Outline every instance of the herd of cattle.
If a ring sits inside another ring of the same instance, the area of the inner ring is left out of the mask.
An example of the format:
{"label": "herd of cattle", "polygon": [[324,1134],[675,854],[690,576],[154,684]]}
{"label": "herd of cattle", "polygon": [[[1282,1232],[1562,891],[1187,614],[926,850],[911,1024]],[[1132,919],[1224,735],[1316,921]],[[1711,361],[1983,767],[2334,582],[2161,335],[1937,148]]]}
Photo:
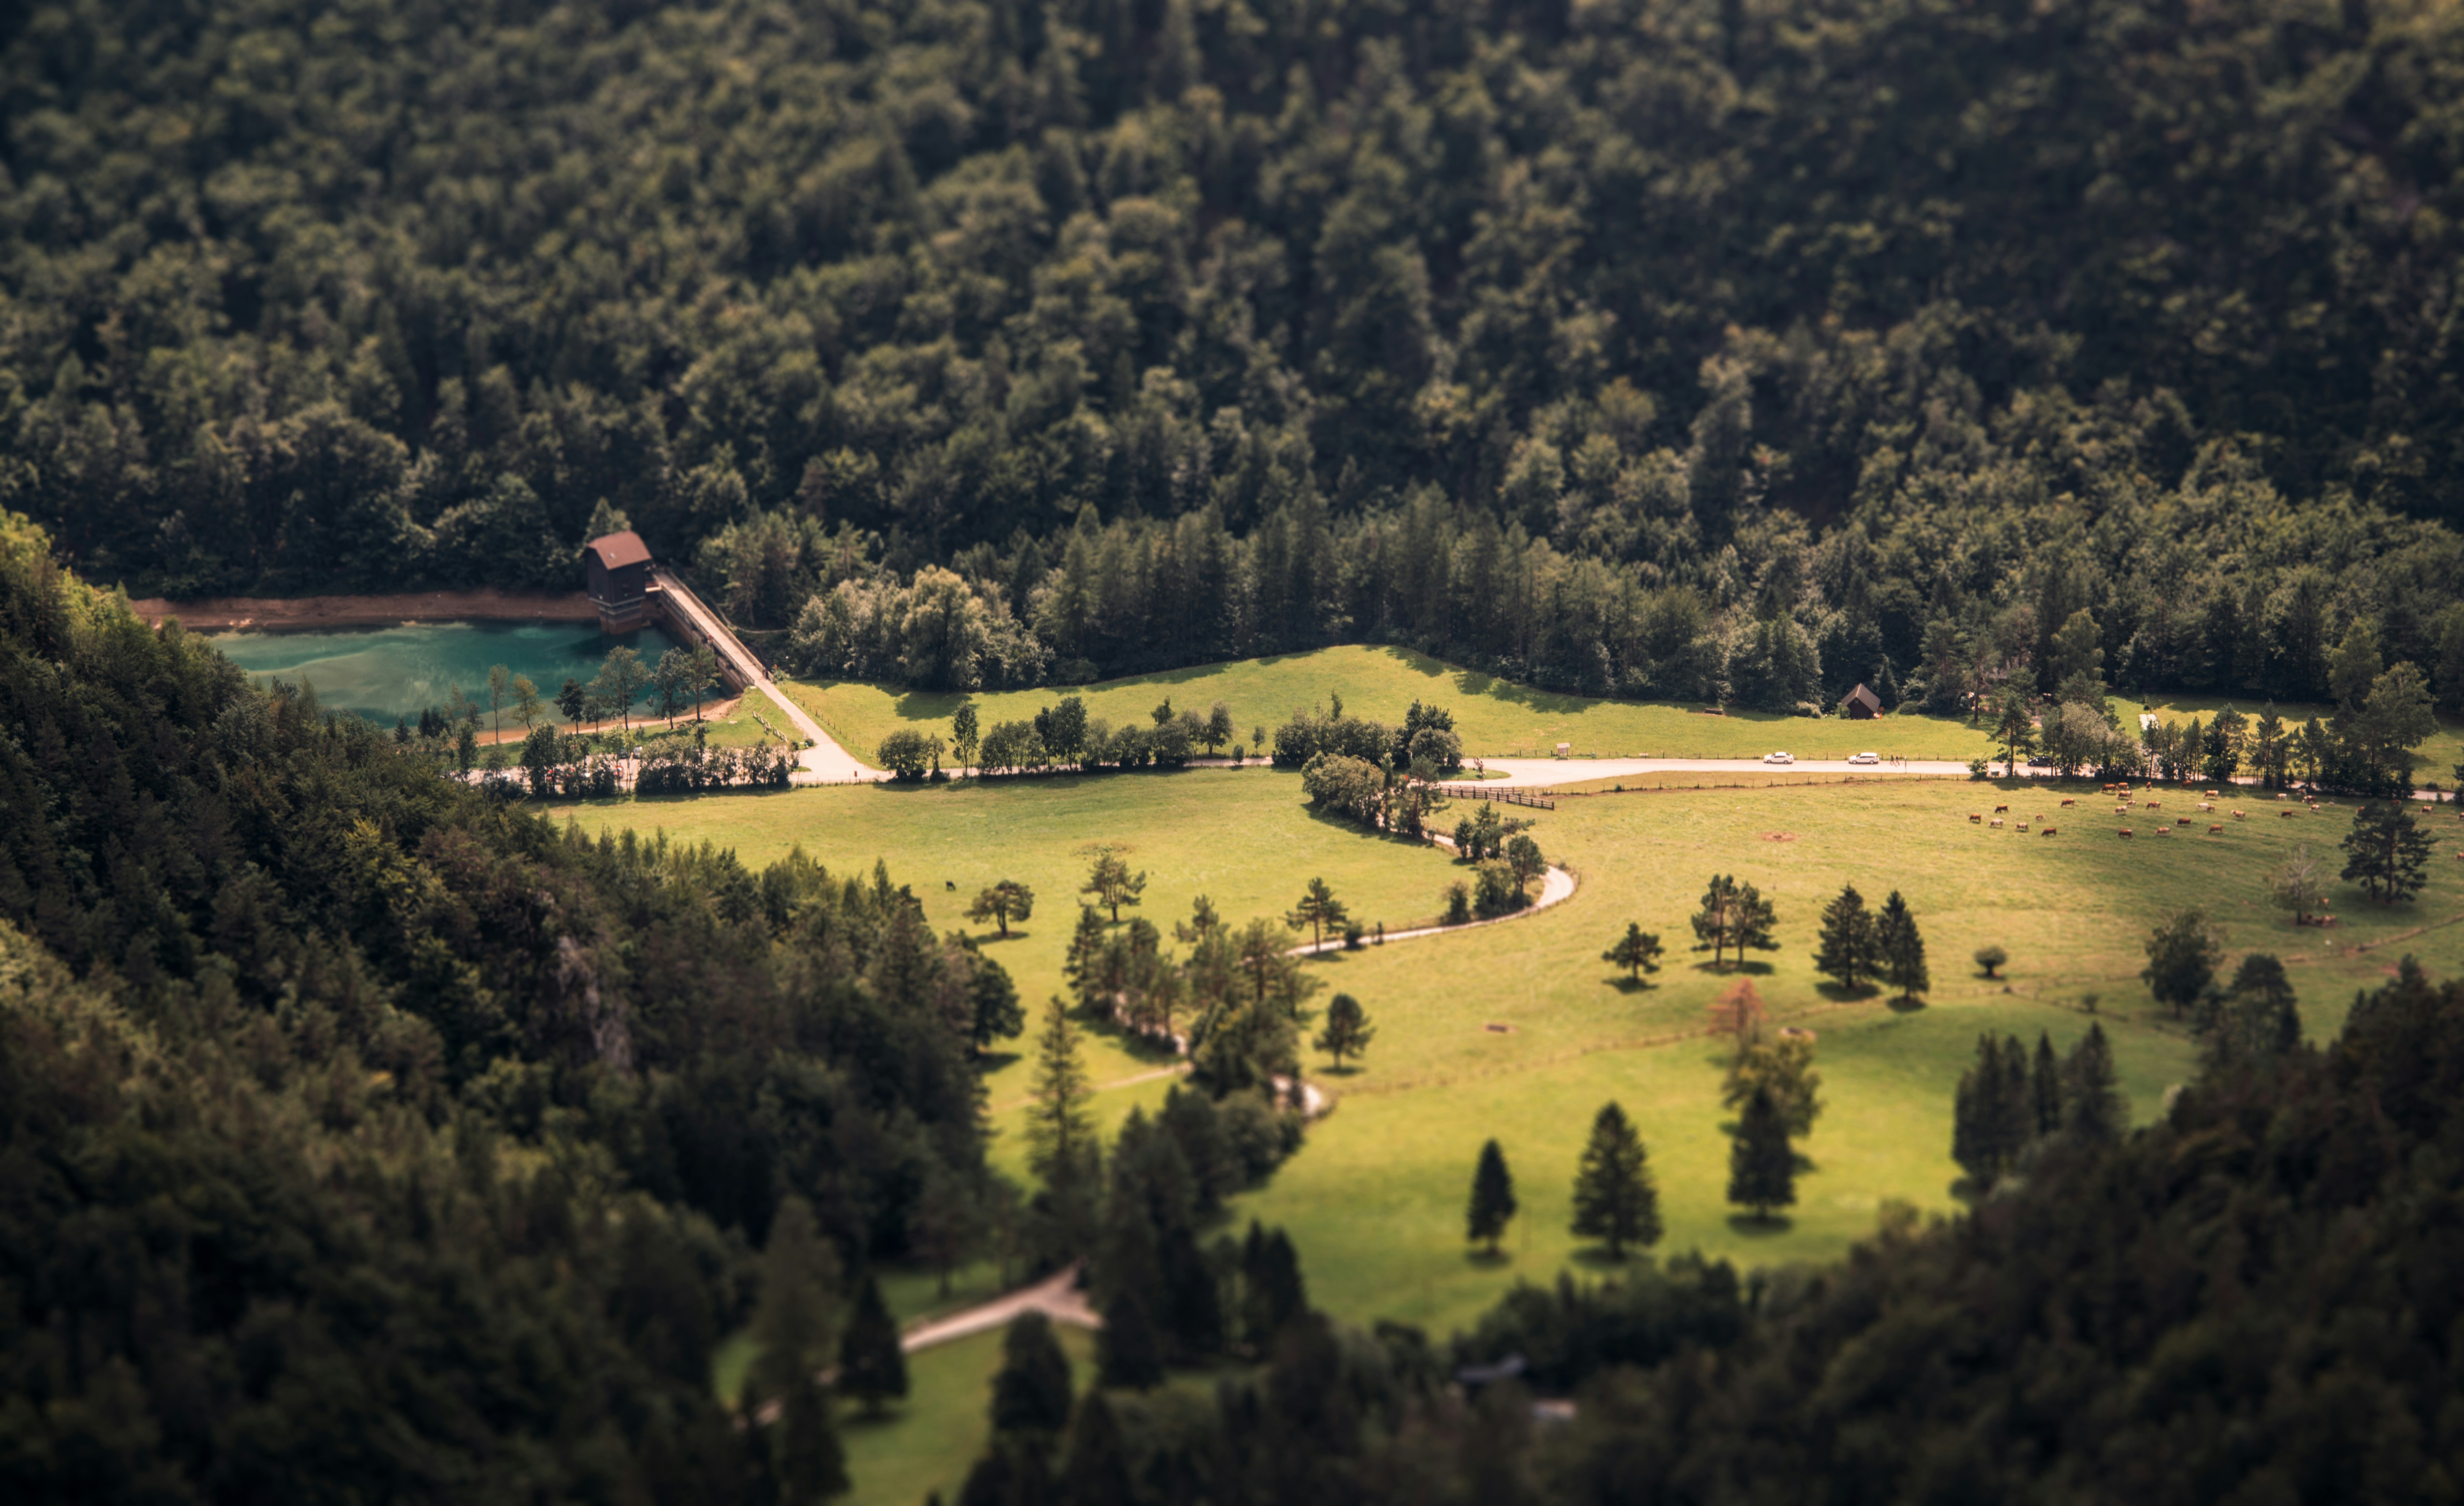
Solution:
{"label": "herd of cattle", "polygon": [[[2101,786],[2101,794],[2116,801],[2113,813],[2119,818],[2129,815],[2134,789],[2128,783]],[[2315,813],[2334,808],[2334,802],[2322,802],[2314,795],[2304,796],[2302,807],[2292,807],[2290,794],[2278,793],[2275,800],[2287,803],[2278,813],[2281,818],[2292,819],[2303,808]],[[1981,812],[1969,812],[1967,822],[2001,829],[2012,808],[2006,804],[1995,806],[1990,817]],[[2057,836],[2058,830],[2039,814],[2013,821],[2016,832],[2029,832],[2033,824],[2042,836]],[[2175,829],[2192,826],[2193,816],[2185,814],[2173,816],[2168,823],[2160,817],[2151,831],[2158,836],[2168,836]],[[2215,813],[2219,790],[2203,790],[2195,808],[2199,813]],[[2161,810],[2163,802],[2149,797],[2141,802],[2142,808],[2151,811]],[[2136,828],[2121,827],[2116,834],[2124,839],[2134,838]],[[2208,825],[2209,835],[2222,834],[2226,827],[2220,822]],[[2079,799],[2069,796],[2058,801],[2061,808],[2075,808]],[[2242,808],[2230,809],[2231,818],[2236,822],[2247,818]],[[2431,813],[2434,808],[2424,803],[2423,813]],[[2464,822],[2464,811],[2459,811],[2458,820]],[[2464,860],[2464,850],[2455,854]]]}

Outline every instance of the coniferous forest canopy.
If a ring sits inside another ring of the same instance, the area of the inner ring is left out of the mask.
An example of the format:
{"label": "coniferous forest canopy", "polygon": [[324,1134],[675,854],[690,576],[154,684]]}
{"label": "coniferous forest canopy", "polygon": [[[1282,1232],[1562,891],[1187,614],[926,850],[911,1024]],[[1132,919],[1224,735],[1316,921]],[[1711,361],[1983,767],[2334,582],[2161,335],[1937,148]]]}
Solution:
{"label": "coniferous forest canopy", "polygon": [[170,596],[434,585],[567,586],[589,530],[628,520],[752,626],[791,627],[799,668],[939,686],[1024,684],[1354,639],[1405,641],[1556,687],[1800,705],[1869,679],[1942,701],[2018,669],[2058,684],[2054,636],[2082,609],[2114,684],[2326,700],[2331,652],[2356,622],[2464,706],[2463,553],[2464,397],[2457,381],[2460,16],[2441,4],[1503,3],[1353,4],[1233,0],[655,5],[160,3],[23,8],[0,22],[10,100],[0,226],[0,501],[42,521],[89,578]]}
{"label": "coniferous forest canopy", "polygon": [[[1273,920],[1199,913],[1182,940],[1242,1011],[1156,1114],[1097,1141],[1060,999],[1035,1027],[993,948],[933,928],[894,860],[857,872],[559,825],[293,684],[254,685],[200,637],[141,622],[119,596],[575,587],[583,539],[630,524],[797,670],[950,690],[1024,686],[1350,641],[1401,642],[1557,689],[1818,709],[1854,684],[1946,712],[1996,686],[2057,693],[2047,742],[2106,686],[2333,702],[2362,786],[2405,789],[2430,701],[2464,710],[2464,11],[2433,0],[2140,5],[1904,0],[994,0],[557,6],[510,0],[86,0],[0,14],[0,1492],[14,1501],[816,1501],[847,1490],[835,1407],[895,1393],[882,1271],[1087,1262],[1111,1389],[1077,1396],[1050,1334],[1017,1328],[964,1504],[2452,1499],[2464,1473],[2464,986],[2395,959],[2333,1037],[2305,1042],[2290,988],[2211,978],[2198,914],[2176,916],[2205,1065],[2145,1128],[2123,1131],[2101,1031],[2067,1065],[1987,1039],[1957,1100],[1968,1211],[1931,1222],[1895,1205],[1844,1263],[1753,1273],[1686,1254],[1515,1293],[1466,1334],[1351,1328],[1309,1307],[1305,1258],[1283,1231],[1210,1223],[1305,1140],[1290,1093],[1307,976]],[[1028,1193],[992,1169],[988,1052],[1038,1057]],[[1157,924],[1080,910],[1072,987],[1113,966],[1174,989]],[[1490,875],[1520,902],[1540,849],[1484,808]],[[1392,732],[1334,709],[1286,740]],[[1661,944],[1635,925],[1622,962],[1638,988]],[[1313,763],[1321,806],[1375,788]],[[731,1337],[755,1355],[731,1395],[714,1370]],[[1483,1164],[1491,1248],[1514,1195]],[[1573,1422],[1542,1425],[1532,1395],[1579,1398]],[[1152,1392],[1168,1362],[1221,1382]],[[1790,1133],[1756,1088],[1786,1183]]]}

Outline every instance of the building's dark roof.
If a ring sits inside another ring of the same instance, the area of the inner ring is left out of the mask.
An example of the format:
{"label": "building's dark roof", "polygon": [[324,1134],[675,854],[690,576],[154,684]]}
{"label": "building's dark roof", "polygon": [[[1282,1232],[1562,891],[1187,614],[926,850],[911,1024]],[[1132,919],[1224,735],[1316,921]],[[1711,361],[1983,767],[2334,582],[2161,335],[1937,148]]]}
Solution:
{"label": "building's dark roof", "polygon": [[652,558],[646,545],[636,532],[628,530],[604,536],[590,542],[584,548],[596,555],[603,567],[611,570],[628,565],[648,563]]}
{"label": "building's dark roof", "polygon": [[1860,683],[1843,699],[1843,703],[1861,701],[1872,710],[1879,711],[1881,705],[1878,696],[1864,684]]}

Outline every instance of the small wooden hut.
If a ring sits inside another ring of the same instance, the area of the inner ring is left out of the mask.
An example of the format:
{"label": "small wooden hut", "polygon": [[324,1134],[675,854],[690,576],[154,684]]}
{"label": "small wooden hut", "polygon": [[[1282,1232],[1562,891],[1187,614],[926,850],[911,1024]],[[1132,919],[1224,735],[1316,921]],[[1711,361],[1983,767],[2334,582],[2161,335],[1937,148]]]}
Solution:
{"label": "small wooden hut", "polygon": [[638,534],[629,530],[598,537],[584,547],[588,594],[599,614],[603,631],[611,634],[631,633],[648,621],[651,555]]}
{"label": "small wooden hut", "polygon": [[1851,720],[1872,720],[1881,715],[1882,707],[1879,697],[1861,682],[1844,699],[1842,704],[1846,715]]}

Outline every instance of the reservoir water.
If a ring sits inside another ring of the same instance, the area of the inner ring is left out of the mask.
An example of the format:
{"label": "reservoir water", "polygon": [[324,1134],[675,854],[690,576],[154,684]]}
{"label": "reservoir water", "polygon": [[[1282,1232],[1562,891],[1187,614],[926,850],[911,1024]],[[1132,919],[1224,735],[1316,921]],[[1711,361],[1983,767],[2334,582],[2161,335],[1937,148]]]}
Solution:
{"label": "reservoir water", "polygon": [[620,637],[602,634],[591,622],[452,622],[376,629],[281,632],[235,631],[207,635],[216,648],[251,675],[308,682],[328,709],[347,710],[389,727],[399,717],[416,720],[422,708],[446,708],[453,686],[484,707],[489,667],[499,663],[531,680],[550,702],[568,676],[588,683],[615,646],[627,645],[651,664],[676,641],[652,627]]}

